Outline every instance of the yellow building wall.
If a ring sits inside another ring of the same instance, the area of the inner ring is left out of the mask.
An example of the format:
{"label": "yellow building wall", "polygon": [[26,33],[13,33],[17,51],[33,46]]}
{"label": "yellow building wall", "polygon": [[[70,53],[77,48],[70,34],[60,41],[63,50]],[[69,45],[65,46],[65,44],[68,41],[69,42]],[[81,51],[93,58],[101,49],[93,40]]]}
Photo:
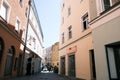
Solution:
{"label": "yellow building wall", "polygon": [[59,60],[58,62],[59,58],[59,42],[58,42],[54,44],[52,48],[53,52],[52,53],[52,66],[55,67],[53,66],[58,66],[59,64]]}

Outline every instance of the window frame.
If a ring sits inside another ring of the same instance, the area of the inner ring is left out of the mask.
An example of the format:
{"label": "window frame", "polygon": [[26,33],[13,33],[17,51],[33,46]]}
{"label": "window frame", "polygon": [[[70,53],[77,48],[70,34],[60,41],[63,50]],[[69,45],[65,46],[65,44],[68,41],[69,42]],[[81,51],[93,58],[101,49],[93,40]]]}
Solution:
{"label": "window frame", "polygon": [[62,32],[62,45],[65,41],[64,32],[63,34]]}
{"label": "window frame", "polygon": [[62,24],[64,24],[64,17],[62,17]]}
{"label": "window frame", "polygon": [[[83,29],[83,31],[89,28],[89,16],[88,13],[85,14],[82,16],[82,29]],[[84,23],[87,23],[84,25]],[[86,25],[86,26],[85,26]]]}
{"label": "window frame", "polygon": [[80,3],[84,2],[82,1],[84,0],[80,0]]}
{"label": "window frame", "polygon": [[69,5],[68,10],[68,16],[72,15],[71,14],[71,7]]}
{"label": "window frame", "polygon": [[[20,33],[21,21],[17,16],[16,18],[15,25],[15,31],[18,33]],[[17,24],[17,22],[19,26],[16,26]]]}
{"label": "window frame", "polygon": [[116,58],[117,60],[116,55],[118,53],[115,53],[115,48],[120,45],[115,44],[117,43],[114,44],[115,43],[111,44],[105,45],[106,53],[107,62],[109,75],[110,80],[118,80],[120,78],[118,74],[118,67],[117,69],[118,66],[116,62]]}
{"label": "window frame", "polygon": [[[11,7],[7,0],[3,0],[1,5],[0,12],[0,17],[1,15],[3,19],[7,22],[9,22],[10,15],[11,9]],[[2,8],[1,10],[2,7],[6,8],[6,12],[5,17],[4,19],[3,16],[1,12],[2,12]]]}
{"label": "window frame", "polygon": [[[13,69],[13,61],[14,63],[13,59],[14,61],[15,51],[15,47],[14,46],[10,46],[8,49],[7,56],[5,64],[5,68],[4,75],[6,76],[11,74]],[[9,60],[10,60],[10,61],[9,62]],[[8,66],[9,65],[11,66]]]}
{"label": "window frame", "polygon": [[120,2],[120,1],[117,0],[117,2],[113,3],[112,0],[109,0],[109,8],[105,9],[105,5],[104,0],[101,0],[102,6],[101,4],[102,12],[107,10],[119,2]]}
{"label": "window frame", "polygon": [[68,39],[71,39],[72,37],[72,26],[71,24],[68,28]]}
{"label": "window frame", "polygon": [[23,6],[23,0],[19,0],[19,3],[22,8]]}
{"label": "window frame", "polygon": [[28,7],[26,7],[25,12],[26,19],[28,16]]}
{"label": "window frame", "polygon": [[65,5],[65,3],[62,3],[62,11],[64,9]]}

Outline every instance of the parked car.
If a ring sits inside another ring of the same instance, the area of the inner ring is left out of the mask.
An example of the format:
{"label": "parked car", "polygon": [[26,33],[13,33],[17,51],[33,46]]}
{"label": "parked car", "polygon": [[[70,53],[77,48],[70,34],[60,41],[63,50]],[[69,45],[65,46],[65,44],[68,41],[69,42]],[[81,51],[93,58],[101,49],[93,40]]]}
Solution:
{"label": "parked car", "polygon": [[43,71],[48,71],[47,67],[45,65],[43,68]]}

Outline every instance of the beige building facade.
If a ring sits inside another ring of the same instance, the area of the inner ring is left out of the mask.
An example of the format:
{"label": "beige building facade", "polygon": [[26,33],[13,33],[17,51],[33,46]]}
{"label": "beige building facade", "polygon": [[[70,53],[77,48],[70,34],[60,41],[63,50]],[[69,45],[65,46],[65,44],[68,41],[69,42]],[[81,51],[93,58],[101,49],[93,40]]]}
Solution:
{"label": "beige building facade", "polygon": [[[91,0],[62,0],[61,9],[61,17],[60,34],[59,52],[59,59],[60,63],[59,67],[59,74],[66,75],[66,76],[75,77],[83,79],[90,80],[94,78],[96,78],[95,72],[94,58],[93,42],[91,33],[92,34],[90,26],[89,27],[88,22],[95,18],[97,15],[95,7],[96,5],[95,1]],[[94,67],[91,66],[93,65]]]}
{"label": "beige building facade", "polygon": [[120,80],[120,0],[98,0],[96,1],[97,5],[97,17],[93,20],[90,22],[91,29],[92,27],[93,42],[95,57],[96,74],[96,79],[99,80]]}

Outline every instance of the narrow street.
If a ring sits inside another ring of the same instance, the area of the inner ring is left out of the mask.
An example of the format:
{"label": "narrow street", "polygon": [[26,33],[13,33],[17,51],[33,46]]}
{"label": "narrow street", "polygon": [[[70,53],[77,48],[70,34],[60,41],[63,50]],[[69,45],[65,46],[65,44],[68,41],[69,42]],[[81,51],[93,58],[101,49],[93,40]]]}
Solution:
{"label": "narrow street", "polygon": [[10,79],[7,80],[78,80],[80,79],[71,78],[63,76],[61,76],[57,74],[50,72],[43,72],[41,73],[29,76],[17,77]]}

